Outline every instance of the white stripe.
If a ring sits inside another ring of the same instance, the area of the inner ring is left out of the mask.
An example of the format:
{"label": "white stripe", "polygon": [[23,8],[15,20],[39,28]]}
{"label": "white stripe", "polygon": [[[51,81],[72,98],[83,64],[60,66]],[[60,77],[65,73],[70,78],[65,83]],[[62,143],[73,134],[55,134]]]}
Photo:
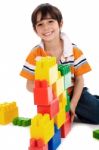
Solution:
{"label": "white stripe", "polygon": [[35,70],[35,66],[30,64],[27,62],[25,62],[25,66],[33,70]]}
{"label": "white stripe", "polygon": [[81,55],[78,59],[74,61],[74,65],[76,65],[81,61],[86,58],[85,57],[84,55]]}
{"label": "white stripe", "polygon": [[32,74],[33,76],[34,72],[35,71],[32,71],[24,67],[23,66],[23,70],[24,70]]}
{"label": "white stripe", "polygon": [[82,62],[76,66],[74,67],[77,68],[81,66],[81,65],[86,63],[86,60]]}
{"label": "white stripe", "polygon": [[67,61],[66,59],[67,63],[69,61],[74,61],[74,56],[67,57]]}

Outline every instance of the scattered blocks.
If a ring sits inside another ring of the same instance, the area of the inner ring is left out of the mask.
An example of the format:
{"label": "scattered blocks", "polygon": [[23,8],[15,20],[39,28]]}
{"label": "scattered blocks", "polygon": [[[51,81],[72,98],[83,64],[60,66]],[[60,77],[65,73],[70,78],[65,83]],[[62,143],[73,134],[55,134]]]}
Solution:
{"label": "scattered blocks", "polygon": [[22,126],[24,127],[32,125],[31,124],[31,119],[29,118],[19,117],[18,117],[14,118],[15,119],[11,122],[15,125]]}
{"label": "scattered blocks", "polygon": [[94,138],[99,140],[99,129],[93,131],[93,136]]}
{"label": "scattered blocks", "polygon": [[9,102],[0,104],[0,124],[4,125],[9,123],[13,121],[12,120],[16,117],[18,117],[18,107],[16,106],[16,102],[12,102],[8,103]]}
{"label": "scattered blocks", "polygon": [[[37,61],[36,66],[35,74],[34,89],[34,104],[37,105],[37,111],[38,113],[34,118],[30,119],[31,118],[18,117],[18,107],[16,106],[16,102],[6,103],[0,104],[0,124],[7,124],[11,122],[15,125],[22,126],[27,127],[25,126],[30,126],[30,137],[31,135],[30,144],[28,150],[56,150],[57,148],[61,143],[61,138],[62,138],[66,137],[71,128],[71,121],[69,113],[70,109],[70,97],[67,92],[67,88],[71,86],[72,85],[71,81],[71,77],[70,66],[66,65],[62,65],[62,64],[58,66],[56,62],[56,58],[54,57],[44,57],[39,61]],[[95,130],[97,131],[93,131],[93,137],[97,139],[99,139],[99,130]]]}

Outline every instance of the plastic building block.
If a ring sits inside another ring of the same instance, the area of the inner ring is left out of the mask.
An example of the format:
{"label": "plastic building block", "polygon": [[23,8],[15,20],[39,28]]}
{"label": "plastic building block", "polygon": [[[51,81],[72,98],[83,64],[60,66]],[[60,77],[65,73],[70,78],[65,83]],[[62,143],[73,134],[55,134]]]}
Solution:
{"label": "plastic building block", "polygon": [[70,97],[68,93],[67,94],[67,104],[65,108],[65,111],[68,112],[70,111]]}
{"label": "plastic building block", "polygon": [[93,138],[98,139],[99,141],[99,129],[95,130],[93,132]]}
{"label": "plastic building block", "polygon": [[20,117],[16,117],[16,119],[15,117],[12,123],[15,125],[26,127],[26,126],[30,126],[31,124],[31,119],[29,118]]}
{"label": "plastic building block", "polygon": [[57,97],[61,94],[63,93],[64,89],[64,77],[61,76],[52,86],[53,90],[55,96]]}
{"label": "plastic building block", "polygon": [[43,114],[48,113],[50,115],[50,119],[54,118],[59,111],[59,102],[58,98],[55,98],[49,105],[45,106],[38,105],[37,108],[37,112]]}
{"label": "plastic building block", "polygon": [[66,89],[72,86],[71,76],[71,72],[70,72],[64,76],[64,88]]}
{"label": "plastic building block", "polygon": [[16,102],[11,102],[9,103],[4,103],[0,104],[0,124],[4,125],[9,123],[13,121],[12,120],[16,117],[18,117],[18,107],[16,106]]}
{"label": "plastic building block", "polygon": [[70,65],[65,65],[59,64],[58,66],[58,70],[62,73],[60,74],[64,76],[64,89],[66,89],[72,86],[71,75]]}
{"label": "plastic building block", "polygon": [[48,144],[45,144],[42,139],[40,139],[36,140],[32,138],[31,140],[30,138],[30,145],[28,149],[29,150],[48,150]]}
{"label": "plastic building block", "polygon": [[56,150],[59,145],[60,145],[61,141],[61,136],[62,138],[66,137],[69,132],[71,128],[71,120],[69,112],[70,108],[70,97],[68,93],[67,92],[67,88],[71,86],[72,86],[71,77],[71,69],[69,65],[61,64],[62,65],[57,65],[55,57],[41,57],[43,58],[36,62],[35,76],[34,87],[34,104],[37,105],[37,110],[38,114],[31,120],[30,133],[31,138],[30,143],[29,149],[27,150]]}
{"label": "plastic building block", "polygon": [[63,76],[69,73],[70,71],[70,65],[59,64],[58,67],[59,72],[60,71],[62,76]]}
{"label": "plastic building block", "polygon": [[65,109],[63,106],[62,102],[59,102],[59,113],[55,116],[54,121],[58,128],[58,129],[63,125],[66,120]]}
{"label": "plastic building block", "polygon": [[54,57],[42,57],[42,59],[41,60],[36,62],[35,78],[35,80],[47,80],[49,84],[50,85],[52,85],[55,81],[56,83],[56,81],[58,78],[58,65],[56,63],[56,58]]}
{"label": "plastic building block", "polygon": [[34,85],[34,104],[37,105],[48,105],[53,99],[52,86],[48,86],[48,82],[45,80],[41,81],[39,80],[35,80]]}
{"label": "plastic building block", "polygon": [[49,150],[56,150],[57,148],[61,143],[61,133],[59,129],[58,129],[56,125],[55,124],[54,130],[55,134],[54,135],[49,142],[48,145]]}
{"label": "plastic building block", "polygon": [[66,89],[59,97],[59,101],[62,102],[63,106],[63,108],[65,108],[67,104],[67,96],[66,92],[67,94]]}
{"label": "plastic building block", "polygon": [[54,133],[54,120],[52,119],[50,120],[49,114],[43,114],[45,115],[39,114],[37,114],[31,121],[30,132],[31,138],[32,138],[38,139],[39,138],[43,140],[46,145],[48,141],[53,137]]}
{"label": "plastic building block", "polygon": [[65,138],[67,136],[71,129],[71,120],[69,112],[67,112],[66,115],[66,121],[62,126],[60,130],[61,130],[61,138]]}

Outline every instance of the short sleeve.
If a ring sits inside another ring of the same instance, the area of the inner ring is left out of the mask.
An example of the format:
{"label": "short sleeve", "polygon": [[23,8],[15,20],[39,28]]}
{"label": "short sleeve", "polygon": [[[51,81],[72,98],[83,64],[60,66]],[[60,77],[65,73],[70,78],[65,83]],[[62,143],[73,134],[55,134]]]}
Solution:
{"label": "short sleeve", "polygon": [[36,53],[36,51],[38,50],[35,49],[31,50],[31,51],[27,57],[25,62],[20,73],[21,76],[29,80],[34,80],[34,76],[35,68],[36,60],[35,59],[37,51]]}
{"label": "short sleeve", "polygon": [[74,49],[74,75],[77,76],[82,75],[92,70],[91,69],[91,68],[89,64],[82,51],[76,47]]}

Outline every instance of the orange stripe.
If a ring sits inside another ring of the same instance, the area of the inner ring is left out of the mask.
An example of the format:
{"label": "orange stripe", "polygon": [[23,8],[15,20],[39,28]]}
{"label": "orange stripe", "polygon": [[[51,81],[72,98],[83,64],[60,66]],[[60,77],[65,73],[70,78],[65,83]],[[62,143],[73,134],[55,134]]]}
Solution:
{"label": "orange stripe", "polygon": [[34,77],[36,76],[32,75],[26,71],[24,70],[23,69],[20,73],[21,76],[29,80],[34,80],[36,78]]}
{"label": "orange stripe", "polygon": [[83,74],[88,72],[91,71],[91,68],[88,63],[84,64],[83,64],[75,70],[75,74],[76,76],[83,75]]}

